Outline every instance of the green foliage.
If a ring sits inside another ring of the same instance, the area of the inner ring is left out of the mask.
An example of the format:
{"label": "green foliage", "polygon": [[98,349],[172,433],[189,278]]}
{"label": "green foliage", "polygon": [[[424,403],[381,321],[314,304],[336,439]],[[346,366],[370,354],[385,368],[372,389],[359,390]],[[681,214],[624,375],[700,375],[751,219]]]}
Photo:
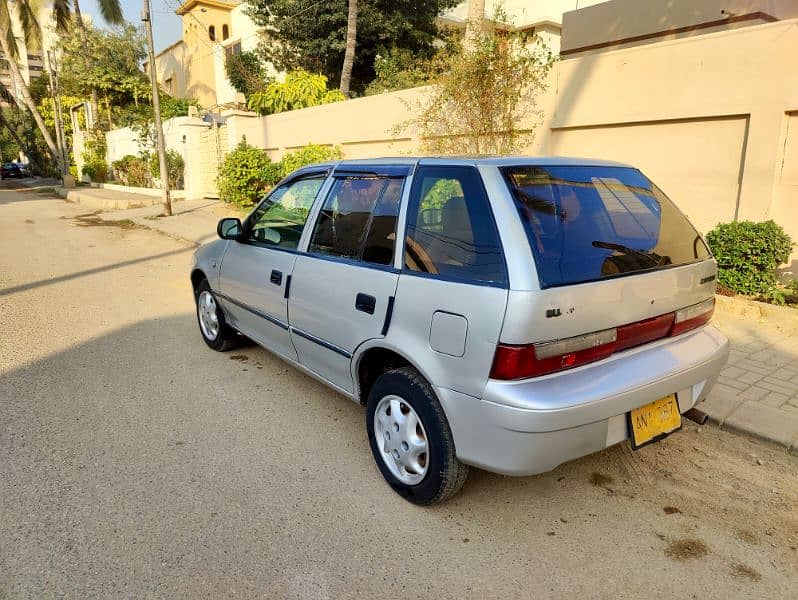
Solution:
{"label": "green foliage", "polygon": [[263,193],[281,178],[281,172],[280,165],[272,163],[265,151],[251,146],[244,140],[232,151],[226,155],[220,167],[217,179],[221,200],[241,206],[248,206],[254,204]]}
{"label": "green foliage", "polygon": [[780,294],[777,285],[776,269],[788,260],[793,244],[790,238],[778,224],[771,220],[758,223],[747,221],[719,224],[707,234],[706,239],[718,263],[718,283],[723,286],[737,293],[751,295],[760,295],[778,303]]}
{"label": "green foliage", "polygon": [[227,79],[235,90],[248,96],[253,93],[261,90],[269,83],[266,80],[263,66],[258,56],[255,52],[247,51],[243,51],[237,54],[232,54],[227,56],[225,62],[225,71]]}
{"label": "green foliage", "polygon": [[82,169],[82,174],[89,177],[92,182],[103,183],[107,181],[108,171],[108,165],[106,161],[106,151],[107,153],[106,141],[104,132],[98,130],[94,130],[87,133],[82,156],[84,163]]}
{"label": "green foliage", "polygon": [[[333,0],[326,2],[311,0],[249,0],[249,16],[267,32],[259,48],[265,60],[274,64],[279,71],[288,71],[299,68],[325,75],[333,86],[338,86],[344,57],[348,7],[348,0]],[[431,0],[420,2],[405,0],[358,0],[357,44],[353,68],[351,89],[360,94],[375,76],[374,63],[376,54],[388,44],[416,55],[428,56],[433,53],[433,42],[438,34],[436,19],[439,14],[458,4],[460,0]]]}
{"label": "green foliage", "polygon": [[432,79],[433,63],[429,58],[415,56],[409,50],[393,48],[385,53],[380,53],[375,56],[374,67],[376,78],[365,88],[365,95],[371,95],[400,90],[426,85]]}
{"label": "green foliage", "polygon": [[[182,157],[176,150],[167,149],[166,154],[167,170],[169,185],[170,189],[183,189],[184,183],[184,173],[185,165]],[[153,180],[160,180],[160,164],[157,152],[154,152],[149,155],[149,168],[150,174]]]}
{"label": "green foliage", "polygon": [[111,166],[116,180],[123,185],[135,187],[151,187],[151,180],[150,171],[147,163],[143,158],[132,155],[126,155],[121,159],[112,162]]}
{"label": "green foliage", "polygon": [[[142,34],[134,25],[127,25],[109,30],[89,27],[87,31],[89,50],[88,69],[85,51],[77,28],[72,28],[62,39],[62,60],[60,71],[61,92],[66,95],[88,99],[93,88],[113,106],[124,106],[130,103],[146,103],[151,95],[150,83],[139,65],[146,59],[145,41]],[[105,115],[97,115],[101,118]]]}
{"label": "green foliage", "polygon": [[265,151],[250,145],[244,140],[233,151],[226,155],[220,168],[217,180],[222,200],[242,206],[251,206],[267,191],[288,174],[305,165],[342,158],[341,148],[311,144],[285,155],[282,161],[274,163],[269,158]]}
{"label": "green foliage", "polygon": [[[536,105],[537,94],[547,88],[547,77],[554,60],[552,53],[541,39],[534,35],[531,39],[523,32],[512,33],[489,30],[476,32],[468,46],[452,40],[448,51],[440,53],[433,67],[432,92],[417,108],[419,116],[396,129],[395,134],[413,123],[421,134],[423,151],[433,154],[499,155],[516,153],[531,142],[540,118]],[[506,16],[498,12],[493,21],[506,22]]]}
{"label": "green foliage", "polygon": [[282,169],[282,176],[286,176],[300,167],[315,163],[341,159],[342,155],[340,148],[336,147],[323,146],[314,144],[309,144],[296,151],[286,154],[281,161]]}
{"label": "green foliage", "polygon": [[248,100],[248,107],[252,110],[264,115],[299,109],[344,100],[345,98],[339,90],[327,90],[327,78],[322,75],[311,74],[303,70],[297,70],[287,74],[284,82],[273,82],[268,85],[265,90],[253,93]]}

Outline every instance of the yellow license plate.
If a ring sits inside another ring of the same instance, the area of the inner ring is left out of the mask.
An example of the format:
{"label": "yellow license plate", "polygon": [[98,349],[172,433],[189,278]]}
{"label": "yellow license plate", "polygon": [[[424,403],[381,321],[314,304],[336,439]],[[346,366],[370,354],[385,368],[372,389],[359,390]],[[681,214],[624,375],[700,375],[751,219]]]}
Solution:
{"label": "yellow license plate", "polygon": [[636,449],[642,446],[659,440],[681,427],[681,416],[675,394],[671,395],[631,411],[629,417],[632,448]]}

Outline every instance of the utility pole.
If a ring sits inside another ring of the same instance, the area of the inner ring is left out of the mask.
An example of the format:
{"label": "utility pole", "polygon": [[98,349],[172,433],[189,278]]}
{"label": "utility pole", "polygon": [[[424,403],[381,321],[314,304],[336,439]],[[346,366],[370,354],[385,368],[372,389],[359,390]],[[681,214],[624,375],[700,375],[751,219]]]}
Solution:
{"label": "utility pole", "polygon": [[150,0],[144,0],[144,8],[142,14],[142,20],[145,24],[148,49],[149,74],[152,90],[152,101],[156,134],[160,176],[164,216],[172,216],[172,212],[165,147],[161,116],[159,95],[152,28],[150,4]]}
{"label": "utility pole", "polygon": [[68,169],[69,162],[62,116],[59,85],[56,70],[54,53],[48,49],[47,54],[48,73],[49,73],[51,93],[54,105],[54,115],[57,145],[62,156],[61,167],[61,175],[63,180],[69,172]]}

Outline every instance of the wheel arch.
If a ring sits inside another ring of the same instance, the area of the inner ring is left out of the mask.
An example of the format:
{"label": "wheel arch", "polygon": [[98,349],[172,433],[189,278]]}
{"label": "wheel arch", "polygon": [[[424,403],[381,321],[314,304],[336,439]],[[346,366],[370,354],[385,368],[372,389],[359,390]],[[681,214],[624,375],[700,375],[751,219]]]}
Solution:
{"label": "wheel arch", "polygon": [[207,276],[202,269],[196,268],[192,270],[190,277],[195,297],[197,294],[197,289],[202,280],[208,280]]}
{"label": "wheel arch", "polygon": [[359,400],[361,405],[366,405],[369,391],[378,377],[387,371],[404,366],[412,367],[429,383],[431,388],[435,390],[428,373],[415,362],[407,357],[403,352],[383,339],[379,339],[364,343],[357,349],[352,361],[352,375],[355,386],[355,398]]}

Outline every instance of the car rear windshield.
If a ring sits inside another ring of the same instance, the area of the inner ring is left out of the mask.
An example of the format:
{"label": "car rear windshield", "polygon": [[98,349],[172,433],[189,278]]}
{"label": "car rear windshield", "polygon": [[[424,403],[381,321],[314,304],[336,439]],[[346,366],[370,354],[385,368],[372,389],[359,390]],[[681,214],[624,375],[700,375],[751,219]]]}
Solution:
{"label": "car rear windshield", "polygon": [[571,166],[513,166],[502,169],[522,220],[535,258],[541,286],[548,287],[580,283],[676,266],[707,259],[710,254],[700,235],[686,218],[660,190],[638,170],[623,167]]}

